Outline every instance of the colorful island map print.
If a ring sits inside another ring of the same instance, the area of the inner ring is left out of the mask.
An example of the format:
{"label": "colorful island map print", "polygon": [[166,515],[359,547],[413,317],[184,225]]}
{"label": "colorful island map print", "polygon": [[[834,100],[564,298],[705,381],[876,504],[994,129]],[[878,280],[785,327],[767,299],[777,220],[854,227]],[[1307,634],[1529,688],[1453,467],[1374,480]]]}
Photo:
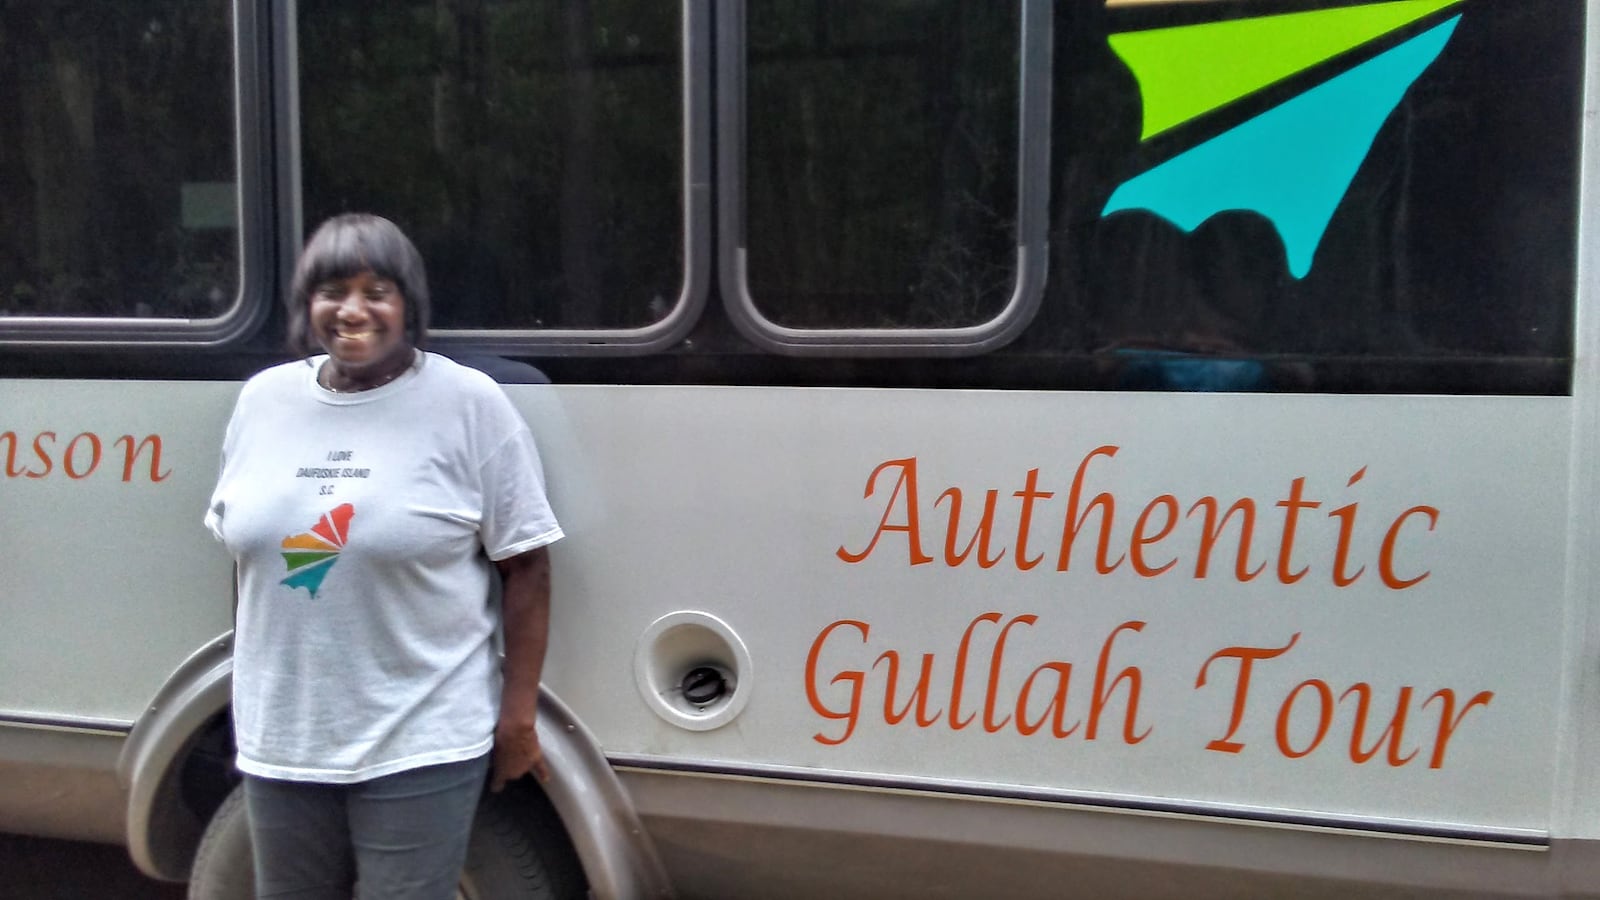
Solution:
{"label": "colorful island map print", "polygon": [[282,542],[282,554],[289,573],[280,583],[291,588],[305,588],[311,598],[315,598],[325,577],[337,560],[348,538],[350,523],[354,515],[353,504],[345,503],[324,514],[311,530],[285,538]]}

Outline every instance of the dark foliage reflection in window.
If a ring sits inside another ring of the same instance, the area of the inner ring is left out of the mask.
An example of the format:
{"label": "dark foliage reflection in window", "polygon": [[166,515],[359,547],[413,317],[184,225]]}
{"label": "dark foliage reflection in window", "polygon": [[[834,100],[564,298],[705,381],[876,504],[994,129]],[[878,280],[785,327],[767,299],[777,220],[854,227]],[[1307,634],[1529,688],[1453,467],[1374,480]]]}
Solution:
{"label": "dark foliage reflection in window", "polygon": [[0,316],[187,318],[221,317],[235,301],[238,281],[232,42],[229,4],[223,0],[170,0],[133,4],[52,1],[0,4]]}
{"label": "dark foliage reflection in window", "polygon": [[1017,5],[937,0],[910,2],[752,0],[747,12],[747,239],[749,291],[761,315],[778,325],[802,328],[952,328],[981,324],[995,317],[1010,298],[1016,278],[1016,214],[1019,18]]}
{"label": "dark foliage reflection in window", "polygon": [[430,270],[436,326],[447,328],[618,328],[646,326],[664,317],[676,304],[683,283],[681,40],[681,9],[662,0],[412,0],[301,0],[299,14],[304,198],[307,226],[342,210],[369,210],[394,218],[418,243]]}

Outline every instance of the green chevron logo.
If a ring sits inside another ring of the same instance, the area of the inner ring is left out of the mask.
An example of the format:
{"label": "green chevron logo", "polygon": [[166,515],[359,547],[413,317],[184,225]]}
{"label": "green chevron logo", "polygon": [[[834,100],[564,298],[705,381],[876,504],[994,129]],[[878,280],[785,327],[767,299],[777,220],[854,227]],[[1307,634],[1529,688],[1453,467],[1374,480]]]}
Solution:
{"label": "green chevron logo", "polygon": [[[1152,212],[1190,233],[1218,212],[1255,210],[1272,222],[1284,242],[1290,272],[1299,279],[1308,275],[1325,230],[1384,124],[1410,88],[1442,53],[1461,17],[1457,14],[1366,60],[1350,66],[1263,113],[1126,181],[1111,195],[1102,215],[1133,210]],[[1108,43],[1137,78],[1142,102],[1141,140],[1148,140],[1345,55],[1465,2],[1461,0],[1398,0],[1112,35]]]}

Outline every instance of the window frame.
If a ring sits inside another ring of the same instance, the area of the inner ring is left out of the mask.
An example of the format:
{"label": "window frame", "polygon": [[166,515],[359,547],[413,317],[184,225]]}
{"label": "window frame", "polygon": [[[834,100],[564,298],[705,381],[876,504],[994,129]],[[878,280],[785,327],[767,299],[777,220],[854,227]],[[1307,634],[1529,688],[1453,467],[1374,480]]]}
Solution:
{"label": "window frame", "polygon": [[793,356],[961,356],[988,353],[1014,340],[1029,326],[1043,299],[1048,260],[1049,165],[1053,36],[1053,7],[1050,0],[1020,0],[1017,226],[1016,277],[1012,295],[998,315],[978,325],[943,328],[796,328],[775,323],[761,312],[749,287],[745,206],[747,97],[747,8],[744,0],[735,0],[719,10],[717,42],[717,74],[719,282],[727,314],[743,336],[767,352]]}

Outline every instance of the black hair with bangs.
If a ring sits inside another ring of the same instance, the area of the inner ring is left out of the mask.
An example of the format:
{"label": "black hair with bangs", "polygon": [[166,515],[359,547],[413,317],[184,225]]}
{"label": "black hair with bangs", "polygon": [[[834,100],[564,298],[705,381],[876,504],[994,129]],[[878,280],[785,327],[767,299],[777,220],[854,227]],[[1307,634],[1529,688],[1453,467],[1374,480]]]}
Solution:
{"label": "black hair with bangs", "polygon": [[299,258],[287,300],[287,339],[291,351],[307,356],[321,349],[309,330],[309,298],[318,285],[330,280],[349,278],[368,270],[395,283],[403,298],[406,336],[413,347],[425,347],[430,308],[430,297],[422,258],[413,244],[392,221],[369,213],[345,213],[326,220],[312,235]]}

